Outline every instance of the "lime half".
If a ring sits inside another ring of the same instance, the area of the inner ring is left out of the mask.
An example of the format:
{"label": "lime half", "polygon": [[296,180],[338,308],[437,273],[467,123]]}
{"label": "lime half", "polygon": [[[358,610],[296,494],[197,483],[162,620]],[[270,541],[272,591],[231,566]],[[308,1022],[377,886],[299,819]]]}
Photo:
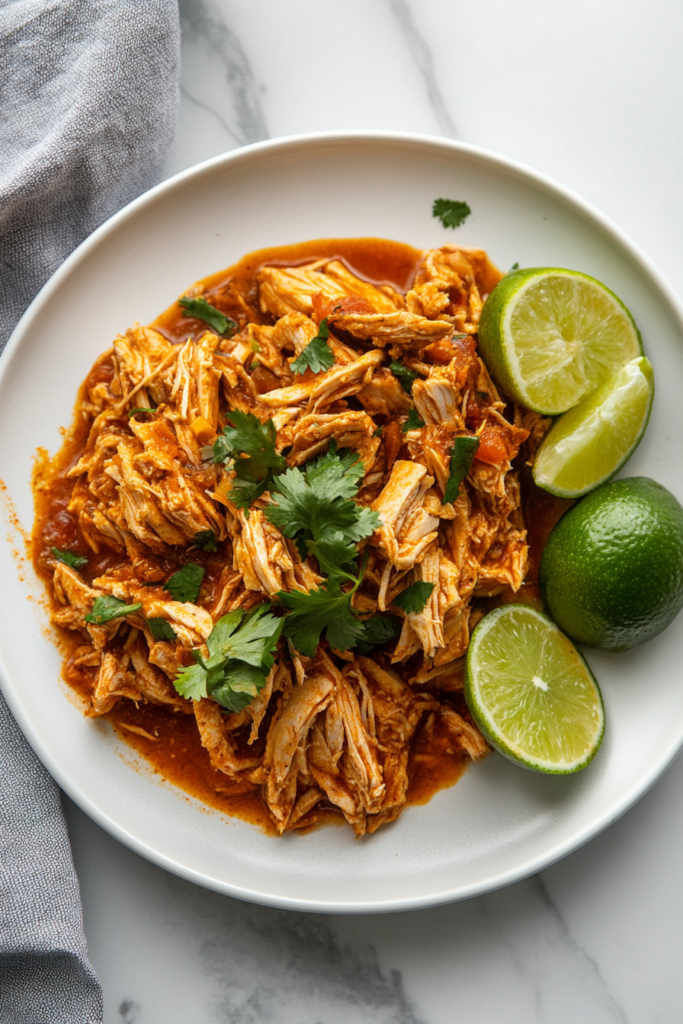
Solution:
{"label": "lime half", "polygon": [[570,641],[549,618],[526,605],[511,604],[500,607],[484,617],[474,631],[469,646],[466,665],[465,692],[468,706],[480,729],[498,751],[518,764],[543,773],[566,774],[581,770],[592,760],[600,745],[604,730],[604,711],[599,687],[585,661]]}
{"label": "lime half", "polygon": [[545,415],[556,415],[567,411],[593,391],[625,363],[643,354],[640,336],[631,314],[615,294],[594,278],[576,271],[553,268],[530,268],[509,273],[497,285],[484,304],[479,325],[479,346],[484,359],[505,392],[529,408]]}
{"label": "lime half", "polygon": [[627,363],[594,392],[558,419],[540,446],[534,463],[533,476],[537,485],[554,494],[567,498],[580,497],[606,481],[624,465],[639,443],[645,431],[650,415],[654,393],[654,377],[651,364],[644,356]]}

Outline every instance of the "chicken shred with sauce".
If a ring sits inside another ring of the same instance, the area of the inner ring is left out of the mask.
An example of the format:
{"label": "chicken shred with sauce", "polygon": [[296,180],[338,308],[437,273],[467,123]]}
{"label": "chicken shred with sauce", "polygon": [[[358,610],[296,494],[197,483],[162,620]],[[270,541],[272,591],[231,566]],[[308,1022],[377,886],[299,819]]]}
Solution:
{"label": "chicken shred with sauce", "polygon": [[[525,442],[538,443],[548,423],[499,394],[476,350],[477,325],[491,277],[485,253],[448,246],[422,253],[407,292],[360,277],[342,258],[257,267],[232,336],[222,336],[202,324],[179,345],[160,328],[134,326],[101,357],[79,398],[76,416],[89,425],[86,441],[65,477],[69,492],[62,513],[70,516],[76,548],[89,559],[89,569],[75,569],[54,558],[46,536],[38,534],[39,562],[51,581],[54,623],[78,639],[70,659],[88,679],[91,716],[106,715],[120,702],[164,707],[169,715],[194,715],[198,736],[216,770],[261,797],[277,832],[308,827],[335,811],[361,836],[397,818],[405,804],[416,766],[436,751],[455,760],[484,758],[490,749],[467,712],[462,693],[462,665],[472,628],[490,606],[519,591],[528,569],[527,535],[521,508],[518,455]],[[188,701],[173,686],[223,615],[267,603],[279,615],[277,593],[314,592],[326,579],[313,554],[304,554],[265,514],[271,496],[267,489],[248,510],[233,504],[231,463],[216,463],[205,457],[233,410],[273,423],[276,450],[291,468],[304,468],[327,451],[351,450],[364,465],[355,501],[377,513],[378,528],[360,543],[365,573],[351,603],[359,622],[385,612],[396,619],[396,636],[368,651],[332,649],[323,638],[313,656],[301,654],[283,635],[259,696],[238,711],[229,712],[210,696]],[[444,501],[454,441],[463,436],[479,438],[479,450],[456,496]],[[207,573],[196,602],[177,599],[164,588],[171,575],[187,562],[201,563]],[[317,335],[324,319],[329,329],[330,369],[297,373],[291,367]],[[115,598],[137,609],[98,625],[85,620],[101,597]],[[394,603],[400,593],[418,582],[432,586],[423,608],[409,612]],[[211,533],[216,551],[198,552],[195,538]],[[150,627],[161,620],[172,628],[160,638]],[[395,371],[397,362],[414,378],[411,388]],[[155,740],[143,727],[124,727]]]}

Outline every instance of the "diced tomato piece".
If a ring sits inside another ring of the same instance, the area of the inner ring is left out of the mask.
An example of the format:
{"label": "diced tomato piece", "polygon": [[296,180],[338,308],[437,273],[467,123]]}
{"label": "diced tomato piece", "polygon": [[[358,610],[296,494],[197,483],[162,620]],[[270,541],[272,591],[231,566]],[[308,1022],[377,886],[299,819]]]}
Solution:
{"label": "diced tomato piece", "polygon": [[424,348],[423,353],[427,361],[431,360],[434,364],[445,365],[449,364],[457,353],[450,339],[441,339]]}
{"label": "diced tomato piece", "polygon": [[312,298],[314,319],[319,323],[323,319],[334,314],[340,315],[349,314],[372,314],[374,310],[368,301],[359,296],[345,296],[340,298],[330,299],[318,291]]}
{"label": "diced tomato piece", "polygon": [[482,462],[495,465],[505,461],[509,458],[508,447],[503,437],[501,432],[494,427],[485,427],[480,436],[480,444],[475,455],[475,459]]}
{"label": "diced tomato piece", "polygon": [[476,392],[471,392],[468,399],[466,414],[465,418],[467,427],[476,431],[485,419],[485,414],[489,404],[488,396],[482,395]]}

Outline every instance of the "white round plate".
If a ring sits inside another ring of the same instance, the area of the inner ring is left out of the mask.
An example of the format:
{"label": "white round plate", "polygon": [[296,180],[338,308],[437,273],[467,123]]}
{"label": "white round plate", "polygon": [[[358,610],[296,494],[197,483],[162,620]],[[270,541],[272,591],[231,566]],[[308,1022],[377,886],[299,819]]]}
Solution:
{"label": "white round plate", "polygon": [[[675,448],[683,432],[683,354],[681,313],[665,282],[636,248],[601,215],[555,183],[518,165],[472,147],[427,137],[371,133],[338,133],[285,139],[251,146],[200,165],[151,190],[101,227],[69,258],[27,311],[0,361],[0,474],[23,527],[30,531],[33,507],[29,481],[34,452],[41,445],[54,452],[60,444],[59,427],[70,423],[75,392],[97,355],[134,321],[149,322],[193,282],[227,266],[252,249],[324,237],[380,236],[428,248],[451,242],[485,249],[498,267],[551,265],[579,269],[607,283],[631,308],[655,369],[658,392],[649,428],[625,475],[650,475],[683,499],[683,465]],[[683,636],[679,619],[659,638],[625,655],[587,654],[606,697],[607,729],[601,752],[586,770],[573,777],[550,777],[521,770],[496,754],[469,769],[457,785],[436,795],[428,805],[408,808],[396,823],[358,842],[349,828],[327,828],[277,839],[207,808],[162,781],[100,722],[83,718],[60,679],[60,657],[51,640],[39,583],[25,562],[18,573],[16,544],[2,545],[3,614],[0,618],[0,669],[4,693],[32,745],[62,787],[99,824],[143,856],[199,884],[251,901],[305,910],[349,912],[390,911],[434,905],[488,891],[533,873],[578,847],[631,806],[657,778],[678,750],[683,736]],[[473,213],[458,231],[446,230],[430,213],[438,196],[468,201]]]}

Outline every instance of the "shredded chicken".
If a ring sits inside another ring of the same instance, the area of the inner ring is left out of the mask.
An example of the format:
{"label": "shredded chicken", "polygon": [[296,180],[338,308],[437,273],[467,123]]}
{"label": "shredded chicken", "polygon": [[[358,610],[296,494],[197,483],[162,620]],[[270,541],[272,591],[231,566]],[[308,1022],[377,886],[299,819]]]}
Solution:
{"label": "shredded chicken", "polygon": [[[277,832],[306,828],[336,812],[361,836],[395,819],[406,804],[421,757],[482,758],[490,749],[468,713],[463,694],[463,661],[472,628],[495,600],[507,600],[525,581],[529,557],[517,468],[531,460],[550,422],[500,396],[477,352],[476,335],[482,304],[497,277],[483,252],[448,246],[422,253],[407,294],[386,283],[369,282],[339,258],[323,258],[300,265],[261,266],[231,312],[240,322],[232,338],[204,329],[175,345],[160,329],[135,325],[98,360],[77,411],[90,433],[66,473],[56,509],[70,520],[81,550],[92,553],[88,569],[72,567],[51,554],[53,541],[42,538],[43,566],[52,574],[53,622],[78,637],[68,665],[90,684],[91,715],[107,715],[120,701],[161,706],[168,715],[194,714],[201,743],[226,784],[259,790]],[[365,572],[352,603],[361,621],[378,612],[398,619],[395,636],[370,653],[332,650],[324,639],[310,658],[282,637],[258,697],[231,713],[210,696],[188,701],[173,686],[180,672],[207,657],[215,622],[232,612],[277,604],[279,593],[311,593],[327,579],[316,559],[268,520],[268,490],[244,508],[231,493],[235,467],[214,462],[208,451],[238,410],[271,425],[282,466],[303,467],[327,451],[352,450],[364,466],[355,501],[378,514],[378,529],[363,541]],[[479,447],[466,477],[445,500],[455,443],[462,436],[479,438]],[[326,320],[331,367],[297,373],[293,365],[320,334]],[[168,579],[189,563],[203,567],[203,583],[190,601]],[[127,612],[99,622],[85,620],[101,600],[125,603]],[[400,595],[414,585],[427,594],[422,603],[406,606]],[[159,745],[162,740],[131,720],[122,727]],[[397,373],[396,360],[416,379]]]}

